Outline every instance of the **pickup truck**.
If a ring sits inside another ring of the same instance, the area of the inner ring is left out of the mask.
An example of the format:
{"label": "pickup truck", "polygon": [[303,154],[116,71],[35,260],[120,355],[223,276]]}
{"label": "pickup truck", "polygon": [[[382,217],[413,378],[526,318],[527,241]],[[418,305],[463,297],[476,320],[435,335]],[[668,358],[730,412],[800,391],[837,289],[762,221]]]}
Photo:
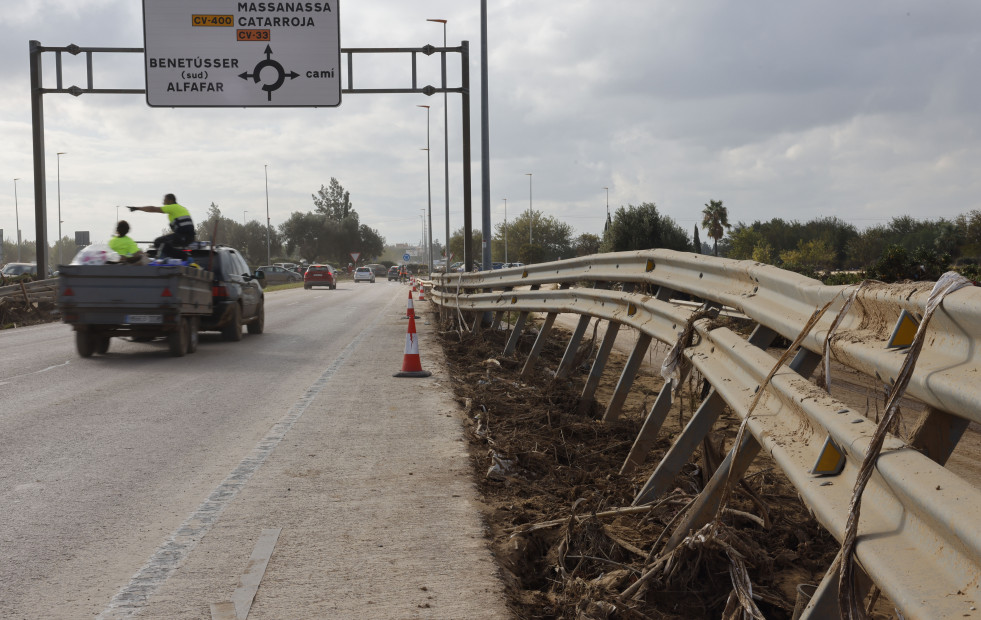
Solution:
{"label": "pickup truck", "polygon": [[77,349],[80,356],[89,357],[94,353],[106,354],[111,338],[126,336],[138,339],[166,338],[172,355],[182,356],[197,349],[199,317],[211,315],[213,310],[212,293],[212,274],[200,269],[178,265],[64,265],[60,267],[58,300],[63,322],[71,324],[75,332]]}
{"label": "pickup truck", "polygon": [[219,331],[224,341],[241,341],[243,324],[250,334],[261,334],[264,329],[264,297],[260,279],[248,273],[248,265],[236,249],[198,241],[189,256],[200,268],[178,265],[65,265],[60,268],[58,302],[63,322],[71,324],[76,334],[76,348],[82,357],[107,353],[111,337],[128,337],[138,341],[166,338],[171,355],[179,357],[197,350],[199,329]]}

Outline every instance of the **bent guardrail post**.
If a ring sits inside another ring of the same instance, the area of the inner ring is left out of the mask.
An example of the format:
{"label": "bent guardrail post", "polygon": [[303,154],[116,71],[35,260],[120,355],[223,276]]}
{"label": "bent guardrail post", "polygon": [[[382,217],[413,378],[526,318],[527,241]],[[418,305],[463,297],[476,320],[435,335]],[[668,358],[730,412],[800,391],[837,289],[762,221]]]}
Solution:
{"label": "bent guardrail post", "polygon": [[[513,354],[516,349],[517,344],[524,329],[530,312],[528,311],[521,311],[515,323],[515,325],[505,347],[504,354],[506,356]],[[540,285],[536,284],[531,286],[531,290],[540,290]]]}
{"label": "bent guardrail post", "polygon": [[564,354],[557,368],[555,375],[556,380],[568,378],[571,373],[573,364],[578,353],[579,347],[587,329],[592,317],[588,314],[584,314],[579,317],[578,323],[568,343]]}
{"label": "bent guardrail post", "polygon": [[619,472],[620,475],[626,475],[631,473],[638,467],[642,465],[656,442],[658,433],[672,405],[672,393],[673,379],[666,380],[642,426],[628,455]]}
{"label": "bent guardrail post", "polygon": [[[726,406],[726,402],[714,387],[684,428],[635,498],[632,505],[637,506],[653,501],[666,491],[702,441],[711,430],[719,416]],[[748,340],[750,344],[765,350],[779,334],[763,325],[758,325]]]}
{"label": "bent guardrail post", "polygon": [[627,396],[652,340],[651,336],[642,332],[638,336],[637,342],[622,372],[619,380],[602,418],[602,422],[611,422],[618,419]]}
{"label": "bent guardrail post", "polygon": [[[547,314],[539,333],[519,376],[522,380],[526,380],[530,375],[539,356],[550,333],[557,316],[557,312],[551,312]],[[562,283],[559,290],[564,290],[569,288],[569,283]]]}
{"label": "bent guardrail post", "polygon": [[548,337],[556,318],[557,313],[548,313],[540,329],[534,344],[519,375],[520,380],[527,380],[534,368],[536,362]]}
{"label": "bent guardrail post", "polygon": [[[662,553],[672,550],[691,532],[698,529],[710,521],[717,511],[727,483],[731,480],[739,480],[743,477],[762,447],[751,433],[746,433],[740,445],[731,449],[690,508],[688,513],[678,525],[665,546]],[[820,362],[821,357],[805,349],[800,349],[789,364],[790,368],[805,378],[809,377]]]}
{"label": "bent guardrail post", "polygon": [[577,410],[580,415],[588,415],[594,402],[595,392],[601,379],[607,360],[615,342],[620,326],[619,322],[610,320],[603,341],[599,349],[580,397],[580,401]]}
{"label": "bent guardrail post", "polygon": [[[498,330],[506,312],[503,308],[500,310],[496,311],[490,327],[490,331],[494,331]],[[506,287],[502,290],[507,293],[513,290],[513,287]]]}
{"label": "bent guardrail post", "polygon": [[915,448],[919,449],[927,456],[940,465],[945,465],[971,421],[928,406],[925,412],[917,422],[910,435],[910,444]]}

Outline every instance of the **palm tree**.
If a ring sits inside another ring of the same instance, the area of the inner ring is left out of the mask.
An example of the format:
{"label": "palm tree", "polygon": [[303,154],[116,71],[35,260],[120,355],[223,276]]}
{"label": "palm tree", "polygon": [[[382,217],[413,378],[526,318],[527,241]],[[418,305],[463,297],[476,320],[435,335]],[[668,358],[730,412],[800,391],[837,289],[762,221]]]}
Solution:
{"label": "palm tree", "polygon": [[728,221],[728,213],[726,207],[723,206],[723,201],[711,200],[705,207],[702,212],[703,218],[701,226],[708,231],[708,235],[713,239],[713,251],[715,256],[718,256],[717,243],[724,235],[726,230],[732,228]]}

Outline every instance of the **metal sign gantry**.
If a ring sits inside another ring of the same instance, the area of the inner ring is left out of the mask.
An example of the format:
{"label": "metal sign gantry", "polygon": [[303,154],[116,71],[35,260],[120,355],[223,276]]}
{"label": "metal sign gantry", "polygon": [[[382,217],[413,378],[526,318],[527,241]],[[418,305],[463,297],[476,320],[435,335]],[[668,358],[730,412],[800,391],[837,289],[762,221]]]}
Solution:
{"label": "metal sign gantry", "polygon": [[[341,92],[345,94],[424,94],[428,96],[439,93],[457,93],[461,94],[462,122],[462,155],[464,230],[470,231],[472,227],[471,139],[469,52],[469,41],[462,41],[459,47],[437,47],[430,45],[417,48],[359,48],[341,49],[341,54],[346,56],[346,85]],[[93,83],[93,55],[97,53],[144,53],[144,48],[81,47],[74,44],[62,47],[48,47],[33,39],[29,44],[31,89],[36,237],[36,260],[39,274],[48,274],[46,186],[43,97],[47,94],[70,94],[74,96],[85,94],[146,94],[146,89],[96,89]],[[408,88],[356,88],[354,84],[354,56],[368,56],[378,54],[397,54],[410,56],[411,82]],[[446,73],[442,70],[440,86],[418,86],[417,58],[419,54],[429,55],[440,53],[445,68],[447,53],[458,53],[461,58],[461,82],[459,87],[448,87]],[[63,53],[86,55],[87,76],[86,89],[77,86],[63,87],[62,58]],[[55,57],[56,88],[43,88],[42,53],[53,53]],[[474,262],[471,234],[464,234],[464,263],[469,272]],[[489,231],[484,230],[484,237],[488,237]]]}

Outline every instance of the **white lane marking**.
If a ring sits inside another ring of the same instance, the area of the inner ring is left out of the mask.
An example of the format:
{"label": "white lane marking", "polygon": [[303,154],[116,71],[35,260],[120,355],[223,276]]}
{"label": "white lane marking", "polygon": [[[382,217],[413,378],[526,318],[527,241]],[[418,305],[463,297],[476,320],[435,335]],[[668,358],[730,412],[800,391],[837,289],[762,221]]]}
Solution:
{"label": "white lane marking", "polygon": [[48,371],[66,366],[70,364],[70,360],[62,363],[39,370],[7,378],[0,379],[0,385],[6,385],[19,379],[33,375],[48,372]]}
{"label": "white lane marking", "polygon": [[356,336],[279,422],[274,425],[246,458],[214,489],[206,500],[168,538],[149,560],[113,598],[96,619],[128,618],[139,613],[151,597],[166,581],[184,561],[198,541],[211,529],[226,506],[235,498],[252,476],[272,453],[291,428],[300,418],[311,403],[321,392],[332,377],[367,336],[373,332],[385,313],[380,311],[371,324]]}

